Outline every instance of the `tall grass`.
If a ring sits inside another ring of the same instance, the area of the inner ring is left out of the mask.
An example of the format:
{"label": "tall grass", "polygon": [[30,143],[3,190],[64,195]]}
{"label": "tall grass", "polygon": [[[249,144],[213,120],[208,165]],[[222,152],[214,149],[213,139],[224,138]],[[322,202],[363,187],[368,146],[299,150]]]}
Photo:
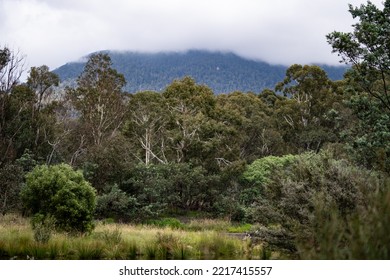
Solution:
{"label": "tall grass", "polygon": [[153,225],[133,225],[98,223],[94,232],[89,235],[69,235],[62,233],[54,233],[47,243],[38,242],[34,240],[34,233],[28,220],[15,216],[2,216],[0,220],[0,259],[120,259],[260,259],[259,250],[255,249],[245,240],[224,234],[231,225],[226,222],[207,220],[203,231],[195,231],[195,228],[200,229],[201,222],[189,224],[190,230],[176,229],[168,227],[163,228]]}

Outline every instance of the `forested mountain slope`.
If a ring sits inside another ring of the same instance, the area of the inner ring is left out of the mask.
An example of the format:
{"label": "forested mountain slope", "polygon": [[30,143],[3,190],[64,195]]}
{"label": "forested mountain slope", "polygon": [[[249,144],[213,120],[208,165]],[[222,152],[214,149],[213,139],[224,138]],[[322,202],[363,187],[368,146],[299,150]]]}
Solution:
{"label": "forested mountain slope", "polygon": [[[198,83],[207,85],[216,93],[228,93],[236,90],[246,92],[260,92],[266,88],[274,88],[277,83],[283,80],[287,66],[277,65],[273,65],[263,62],[246,59],[232,53],[213,52],[193,50],[186,52],[177,52],[155,53],[118,52],[108,51],[114,66],[119,72],[124,74],[127,84],[125,90],[132,93],[140,91],[149,90],[161,91],[174,80],[187,76],[193,77]],[[59,75],[62,81],[73,80],[82,72],[84,66],[84,62],[72,62],[64,65],[53,71]],[[328,74],[330,78],[334,80],[341,79],[345,71],[346,67],[336,67],[321,65]]]}

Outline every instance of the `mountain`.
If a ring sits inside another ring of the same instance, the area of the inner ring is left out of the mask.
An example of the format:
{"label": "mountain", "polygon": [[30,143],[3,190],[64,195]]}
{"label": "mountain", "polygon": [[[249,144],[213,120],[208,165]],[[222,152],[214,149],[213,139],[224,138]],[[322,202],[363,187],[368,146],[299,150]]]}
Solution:
{"label": "mountain", "polygon": [[[125,90],[132,93],[147,90],[161,91],[174,80],[187,76],[193,77],[197,83],[204,84],[212,88],[215,93],[228,93],[236,90],[246,92],[260,92],[266,88],[274,88],[276,84],[284,79],[287,66],[277,65],[273,65],[260,61],[246,59],[232,53],[213,52],[193,50],[186,52],[171,52],[153,53],[121,52],[107,51],[112,60],[114,68],[125,76],[127,83]],[[60,76],[62,81],[73,81],[79,76],[83,69],[85,62],[72,62],[64,65],[53,71]],[[330,78],[334,80],[341,79],[347,68],[343,67],[320,65],[328,74]]]}

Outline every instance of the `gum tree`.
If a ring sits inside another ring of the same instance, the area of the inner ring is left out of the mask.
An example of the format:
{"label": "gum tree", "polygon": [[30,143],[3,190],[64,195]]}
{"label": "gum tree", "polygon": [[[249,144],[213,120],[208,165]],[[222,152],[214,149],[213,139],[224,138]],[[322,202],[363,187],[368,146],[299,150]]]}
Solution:
{"label": "gum tree", "polygon": [[359,163],[370,168],[374,168],[389,172],[390,167],[390,46],[390,0],[385,0],[382,10],[370,2],[359,7],[349,6],[349,11],[353,18],[359,20],[353,26],[353,32],[343,32],[335,31],[327,35],[328,42],[332,47],[334,52],[340,56],[342,62],[352,65],[352,69],[346,74],[347,88],[350,94],[349,103],[359,121],[354,129],[349,130],[353,140],[349,143]]}
{"label": "gum tree", "polygon": [[91,136],[92,144],[100,146],[104,140],[114,135],[122,123],[125,113],[124,96],[122,89],[126,82],[124,76],[112,68],[112,63],[108,54],[102,53],[98,53],[90,56],[83,72],[77,80],[77,87],[74,89],[68,89],[68,93],[71,99],[73,105],[80,115],[80,119],[86,134]]}
{"label": "gum tree", "polygon": [[377,7],[372,3],[368,1],[366,5],[362,5],[358,7],[349,6],[349,11],[353,18],[359,21],[353,25],[353,32],[343,32],[335,31],[327,35],[328,43],[333,47],[333,52],[337,53],[341,57],[341,61],[353,66],[351,77],[360,85],[362,89],[378,100],[387,111],[390,111],[390,90],[389,86],[390,66],[390,1],[386,0],[383,4],[384,6],[382,10]]}

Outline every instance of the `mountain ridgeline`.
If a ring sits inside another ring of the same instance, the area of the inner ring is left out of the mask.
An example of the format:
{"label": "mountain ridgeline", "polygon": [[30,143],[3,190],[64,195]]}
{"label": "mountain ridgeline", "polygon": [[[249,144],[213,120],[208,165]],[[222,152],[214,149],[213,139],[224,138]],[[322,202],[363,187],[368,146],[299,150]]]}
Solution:
{"label": "mountain ridgeline", "polygon": [[[257,61],[246,59],[232,53],[213,52],[192,50],[187,52],[170,52],[154,53],[120,52],[108,51],[115,69],[124,75],[127,82],[125,90],[131,93],[148,90],[161,91],[174,80],[189,76],[193,77],[198,83],[208,85],[216,94],[223,93],[227,93],[235,91],[250,92],[260,92],[266,88],[274,88],[276,84],[284,79],[287,66],[277,65],[272,65],[261,61]],[[73,81],[80,75],[83,70],[85,62],[70,62],[53,71],[59,75],[62,81]],[[319,65],[327,72],[330,79],[335,80],[342,79],[343,75],[347,68],[341,66],[337,67],[335,66]]]}

